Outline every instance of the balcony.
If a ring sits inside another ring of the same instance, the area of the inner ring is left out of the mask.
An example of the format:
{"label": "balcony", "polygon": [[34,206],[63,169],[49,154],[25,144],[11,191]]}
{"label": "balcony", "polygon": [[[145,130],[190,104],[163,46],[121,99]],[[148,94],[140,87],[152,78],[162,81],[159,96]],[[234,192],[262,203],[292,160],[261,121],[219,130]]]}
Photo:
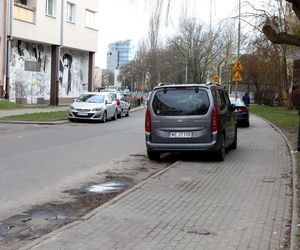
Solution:
{"label": "balcony", "polygon": [[14,19],[15,19],[26,22],[34,24],[35,22],[35,8],[31,7],[29,7],[20,3],[14,3],[14,8],[13,13]]}

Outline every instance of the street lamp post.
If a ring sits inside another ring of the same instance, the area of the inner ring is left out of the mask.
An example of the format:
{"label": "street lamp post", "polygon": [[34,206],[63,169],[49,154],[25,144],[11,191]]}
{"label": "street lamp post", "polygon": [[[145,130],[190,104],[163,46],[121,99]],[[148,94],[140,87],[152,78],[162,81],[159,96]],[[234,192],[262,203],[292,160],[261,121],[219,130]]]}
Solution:
{"label": "street lamp post", "polygon": [[298,127],[298,146],[297,149],[299,153],[300,151],[300,100],[298,100],[298,114],[299,118]]}
{"label": "street lamp post", "polygon": [[188,72],[188,68],[187,57],[185,57],[185,83],[187,83]]}

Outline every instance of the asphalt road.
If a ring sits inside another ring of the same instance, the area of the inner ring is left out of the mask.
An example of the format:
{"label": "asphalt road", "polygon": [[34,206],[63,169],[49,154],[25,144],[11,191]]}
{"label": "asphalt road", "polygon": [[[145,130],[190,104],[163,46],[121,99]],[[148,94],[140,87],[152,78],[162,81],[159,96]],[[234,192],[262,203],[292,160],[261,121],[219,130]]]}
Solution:
{"label": "asphalt road", "polygon": [[48,125],[0,124],[0,198],[0,220],[16,214],[28,209],[33,205],[41,204],[53,200],[66,199],[68,196],[60,192],[78,186],[82,183],[93,179],[97,173],[112,169],[121,166],[116,166],[115,162],[125,158],[132,154],[145,153],[144,134],[144,110],[136,112],[132,113],[130,117],[108,122],[104,124],[100,123],[68,123],[56,126]]}

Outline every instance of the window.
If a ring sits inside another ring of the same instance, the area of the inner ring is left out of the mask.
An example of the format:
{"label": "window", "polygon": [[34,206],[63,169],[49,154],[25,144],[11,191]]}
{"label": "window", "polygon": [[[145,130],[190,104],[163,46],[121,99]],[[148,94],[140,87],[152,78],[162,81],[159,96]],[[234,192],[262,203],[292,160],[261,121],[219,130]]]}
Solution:
{"label": "window", "polygon": [[67,21],[70,22],[75,23],[75,4],[68,2],[67,5]]}
{"label": "window", "polygon": [[96,27],[95,22],[96,24],[95,20],[96,22],[95,17],[96,19],[96,13],[92,11],[88,10],[86,10],[86,22],[85,20],[86,27],[92,28],[95,29]]}
{"label": "window", "polygon": [[194,115],[205,115],[209,108],[210,103],[209,102],[209,98],[207,92],[204,90],[193,87],[186,88],[169,88],[157,90],[154,97],[152,104],[153,109],[155,114],[161,116],[171,116]]}
{"label": "window", "polygon": [[57,0],[46,0],[46,15],[54,17],[56,15],[55,10],[55,1]]}

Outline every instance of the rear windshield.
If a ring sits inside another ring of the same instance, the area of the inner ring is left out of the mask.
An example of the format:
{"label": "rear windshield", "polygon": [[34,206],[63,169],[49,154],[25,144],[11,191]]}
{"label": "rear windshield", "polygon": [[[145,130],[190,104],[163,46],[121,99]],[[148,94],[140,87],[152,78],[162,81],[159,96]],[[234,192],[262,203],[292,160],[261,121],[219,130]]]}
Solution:
{"label": "rear windshield", "polygon": [[230,98],[230,100],[231,104],[235,104],[237,106],[246,106],[243,101],[239,98]]}
{"label": "rear windshield", "polygon": [[209,100],[207,92],[205,90],[194,87],[188,88],[171,88],[161,89],[157,90],[153,98],[152,107],[156,115],[165,116],[172,116],[195,115],[202,115],[206,114],[209,108]]}

